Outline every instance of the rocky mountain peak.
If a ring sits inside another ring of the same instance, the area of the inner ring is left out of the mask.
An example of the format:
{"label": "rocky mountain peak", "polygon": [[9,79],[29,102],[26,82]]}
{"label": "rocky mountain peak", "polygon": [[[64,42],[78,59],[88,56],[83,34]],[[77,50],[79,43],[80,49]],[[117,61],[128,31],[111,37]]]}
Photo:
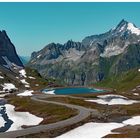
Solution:
{"label": "rocky mountain peak", "polygon": [[129,22],[123,19],[122,19],[118,25],[117,24],[116,29],[119,29],[123,27],[128,25]]}
{"label": "rocky mountain peak", "polygon": [[64,45],[65,46],[77,46],[75,45],[81,42],[76,42],[72,40],[68,40]]}
{"label": "rocky mountain peak", "polygon": [[1,30],[3,31],[0,31],[0,66],[6,67],[7,68],[11,70],[21,68],[23,67],[23,65],[17,54],[15,47],[9,38],[5,30]]}
{"label": "rocky mountain peak", "polygon": [[136,25],[127,21],[123,19],[122,19],[120,23],[118,24],[114,30],[111,31],[115,34],[121,34],[122,35],[128,33],[126,34],[131,34],[140,35],[140,29],[136,27]]}

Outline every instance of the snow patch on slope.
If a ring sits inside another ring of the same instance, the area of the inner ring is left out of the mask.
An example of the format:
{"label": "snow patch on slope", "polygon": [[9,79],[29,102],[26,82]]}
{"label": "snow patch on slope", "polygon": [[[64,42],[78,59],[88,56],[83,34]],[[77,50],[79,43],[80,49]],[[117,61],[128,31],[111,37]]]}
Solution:
{"label": "snow patch on slope", "polygon": [[57,137],[58,138],[80,138],[78,137],[87,138],[85,139],[90,138],[101,138],[109,134],[114,133],[116,132],[110,132],[114,129],[126,126],[127,125],[136,125],[140,124],[140,116],[135,116],[131,118],[126,120],[121,123],[111,122],[113,123],[98,123],[90,122],[92,123],[87,123],[68,132]]}
{"label": "snow patch on slope", "polygon": [[30,125],[28,126],[33,125],[38,125],[43,119],[44,118],[40,118],[36,116],[31,114],[28,112],[17,112],[13,109],[15,108],[13,105],[7,104],[4,106],[6,107],[6,111],[7,115],[13,122],[13,123],[8,131],[19,130],[20,130],[23,128],[20,126],[25,125]]}
{"label": "snow patch on slope", "polygon": [[68,132],[57,137],[58,138],[80,138],[78,137],[85,138],[101,138],[106,135],[111,133],[111,130],[118,128],[123,126],[123,124],[119,123],[96,123],[90,122],[92,123],[87,123],[83,125]]}
{"label": "snow patch on slope", "polygon": [[84,101],[95,102],[99,104],[104,104],[107,105],[105,104],[110,105],[128,105],[139,102],[139,101],[134,100],[130,100],[123,96],[119,95],[102,95],[97,97],[100,99],[88,100],[86,100]]}
{"label": "snow patch on slope", "polygon": [[0,79],[4,79],[4,77],[2,76],[0,76]]}
{"label": "snow patch on slope", "polygon": [[102,57],[109,57],[121,54],[122,53],[123,53],[126,47],[121,48],[118,46],[110,46],[106,47],[103,53],[99,55]]}
{"label": "snow patch on slope", "polygon": [[21,77],[22,77],[26,78],[27,76],[26,77],[26,73],[25,69],[23,69],[19,71]]}
{"label": "snow patch on slope", "polygon": [[34,77],[30,76],[27,78],[32,79],[37,79]]}
{"label": "snow patch on slope", "polygon": [[39,58],[41,57],[41,54],[40,54],[36,57]]}
{"label": "snow patch on slope", "polygon": [[96,97],[104,99],[107,98],[123,98],[127,99],[128,98],[121,95],[109,94],[107,95],[100,95]]}
{"label": "snow patch on slope", "polygon": [[9,90],[17,89],[14,84],[10,83],[4,83],[4,85],[2,85],[4,92],[6,90],[11,91]]}
{"label": "snow patch on slope", "polygon": [[[25,80],[27,79],[21,79],[21,81],[20,79],[21,83],[25,85],[25,87],[29,88],[30,86],[30,84]],[[27,78],[25,69],[23,69],[19,71],[21,77],[24,78],[22,77]],[[30,77],[29,75],[30,80],[32,78],[33,80],[33,77]]]}
{"label": "snow patch on slope", "polygon": [[17,96],[32,96],[33,94],[31,93],[35,91],[32,90],[27,90],[21,93],[17,94]]}
{"label": "snow patch on slope", "polygon": [[107,105],[105,104],[110,105],[129,105],[135,103],[137,103],[137,101],[133,100],[119,99],[112,99],[109,101],[101,99],[96,99],[98,100],[85,100],[91,102],[95,102],[99,104],[103,104]]}
{"label": "snow patch on slope", "polygon": [[28,85],[29,85],[28,81],[27,83],[25,79],[21,79],[23,80],[20,80],[23,84]]}
{"label": "snow patch on slope", "polygon": [[132,23],[128,23],[128,25],[127,29],[131,31],[132,34],[140,35],[140,29],[135,27]]}
{"label": "snow patch on slope", "polygon": [[135,116],[127,120],[123,121],[123,124],[130,125],[135,125],[140,124],[140,116]]}
{"label": "snow patch on slope", "polygon": [[139,93],[133,93],[133,95],[138,96],[139,96]]}
{"label": "snow patch on slope", "polygon": [[23,83],[25,86],[25,87],[29,88],[30,86],[30,85],[25,79],[21,79],[23,80],[20,80],[22,84]]}

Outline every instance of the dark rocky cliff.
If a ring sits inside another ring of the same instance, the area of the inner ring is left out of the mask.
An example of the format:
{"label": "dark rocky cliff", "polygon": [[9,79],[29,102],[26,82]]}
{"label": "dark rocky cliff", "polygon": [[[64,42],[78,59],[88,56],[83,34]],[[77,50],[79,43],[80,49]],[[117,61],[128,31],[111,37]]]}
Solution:
{"label": "dark rocky cliff", "polygon": [[10,40],[6,32],[7,31],[0,31],[0,65],[6,67],[6,68],[19,67],[23,67],[23,65],[17,54],[16,49],[15,51],[15,47]]}

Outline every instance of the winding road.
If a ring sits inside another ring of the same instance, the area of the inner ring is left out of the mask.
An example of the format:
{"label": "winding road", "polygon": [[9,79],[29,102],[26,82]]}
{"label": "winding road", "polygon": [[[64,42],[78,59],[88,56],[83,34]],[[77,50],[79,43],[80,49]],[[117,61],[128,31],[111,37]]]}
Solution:
{"label": "winding road", "polygon": [[91,113],[95,115],[95,116],[99,116],[100,115],[98,111],[94,109],[86,108],[81,106],[69,104],[63,103],[52,101],[43,100],[47,98],[47,95],[42,94],[44,95],[39,96],[41,95],[35,95],[31,97],[32,100],[45,103],[51,103],[53,104],[65,106],[69,108],[76,109],[78,112],[79,113],[75,116],[68,119],[64,120],[58,122],[45,125],[41,125],[35,126],[28,128],[20,130],[12,131],[1,133],[0,134],[0,138],[14,138],[27,135],[29,134],[33,134],[38,133],[42,131],[55,130],[53,129],[61,128],[74,124],[75,124],[85,119],[91,115]]}

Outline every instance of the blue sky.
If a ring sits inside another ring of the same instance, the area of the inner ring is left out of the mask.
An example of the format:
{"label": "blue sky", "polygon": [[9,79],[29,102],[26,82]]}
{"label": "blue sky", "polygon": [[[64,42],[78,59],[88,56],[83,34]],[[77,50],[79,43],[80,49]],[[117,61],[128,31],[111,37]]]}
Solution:
{"label": "blue sky", "polygon": [[59,43],[64,43],[68,40],[71,39],[75,41],[81,41],[84,37],[95,34],[103,33],[109,30],[114,27],[119,23],[121,19],[126,19],[126,20],[134,23],[140,28],[140,3],[84,3],[49,3],[0,3],[0,30],[5,30],[16,47],[18,54],[25,56],[29,56],[33,51],[37,51],[43,48],[47,44],[52,42]]}

